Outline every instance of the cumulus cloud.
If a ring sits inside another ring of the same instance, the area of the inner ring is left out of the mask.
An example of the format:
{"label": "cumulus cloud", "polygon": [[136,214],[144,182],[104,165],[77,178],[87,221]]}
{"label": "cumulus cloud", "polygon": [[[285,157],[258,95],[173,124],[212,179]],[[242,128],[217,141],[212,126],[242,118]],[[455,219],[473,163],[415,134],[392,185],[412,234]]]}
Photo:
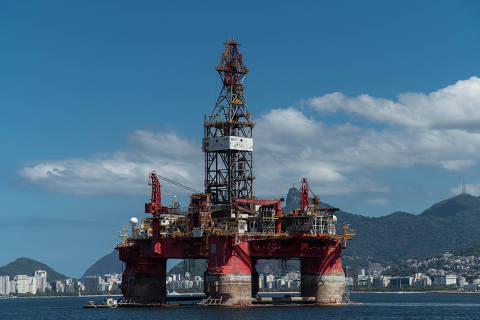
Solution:
{"label": "cumulus cloud", "polygon": [[361,172],[372,172],[379,168],[398,167],[412,167],[418,165],[433,166],[452,171],[460,171],[477,164],[477,160],[480,156],[480,131],[475,128],[480,125],[480,80],[477,76],[427,94],[419,93],[401,93],[396,101],[364,95],[352,98],[338,92],[306,100],[308,105],[318,112],[320,116],[327,112],[343,112],[356,114],[375,122],[381,122],[387,124],[381,129],[346,123],[331,125],[294,108],[275,109],[263,114],[257,122],[256,131],[256,149],[258,182],[265,180],[272,187],[280,183],[282,179],[303,176],[315,177],[316,187],[325,194],[335,194],[365,192],[388,192],[391,188]]}
{"label": "cumulus cloud", "polygon": [[[476,165],[480,155],[480,131],[472,129],[480,122],[480,78],[473,77],[428,94],[416,93],[400,94],[396,101],[363,95],[352,99],[341,93],[334,93],[306,100],[308,105],[319,113],[312,114],[291,107],[274,109],[256,117],[254,162],[255,192],[258,196],[277,196],[284,193],[293,184],[298,184],[301,177],[309,177],[312,186],[318,195],[333,195],[359,193],[372,193],[366,198],[371,203],[382,204],[384,197],[377,195],[390,191],[390,187],[371,174],[380,168],[411,167],[419,165],[459,171]],[[31,184],[64,192],[85,194],[106,193],[135,193],[139,190],[144,190],[146,172],[153,169],[160,174],[200,189],[203,181],[203,157],[200,144],[171,132],[156,132],[139,130],[132,133],[128,139],[132,144],[132,149],[101,156],[82,159],[65,159],[47,160],[27,166],[20,170],[20,175]],[[354,113],[373,121],[387,123],[380,129],[352,123],[329,124],[320,120],[323,112],[341,112]]]}
{"label": "cumulus cloud", "polygon": [[[316,186],[325,195],[364,192],[388,192],[391,188],[361,173],[365,171],[371,172],[380,168],[399,167],[405,168],[420,165],[434,166],[450,170],[460,170],[475,165],[480,153],[480,133],[454,129],[442,130],[423,128],[390,128],[379,130],[359,127],[351,124],[330,125],[306,116],[298,110],[290,109],[278,109],[266,113],[257,121],[256,136],[257,181],[269,181],[272,187],[279,184],[286,179],[290,181],[297,177],[314,177]],[[289,124],[287,131],[281,126],[272,125],[278,117],[283,117]],[[305,127],[310,128],[306,132]]]}
{"label": "cumulus cloud", "polygon": [[156,154],[167,154],[184,157],[195,156],[199,154],[200,146],[183,138],[173,133],[164,133],[141,130],[136,130],[130,135],[129,140],[136,144],[137,144],[150,153],[152,152]]}
{"label": "cumulus cloud", "polygon": [[141,131],[135,131],[130,138],[135,144],[133,150],[118,152],[111,154],[83,159],[58,159],[44,161],[21,169],[19,173],[25,180],[34,185],[65,193],[82,194],[130,194],[143,192],[145,188],[147,173],[153,170],[159,174],[189,185],[198,187],[202,180],[201,173],[198,168],[202,163],[199,151],[196,158],[193,151],[200,149],[200,145],[195,144],[172,133],[157,133]]}
{"label": "cumulus cloud", "polygon": [[332,93],[319,97],[315,97],[307,100],[307,104],[313,107],[320,112],[331,112],[342,111],[356,114],[376,122],[383,122],[410,127],[421,127],[441,129],[477,129],[480,124],[480,79],[475,76],[469,79],[459,81],[454,84],[428,94],[418,93],[407,93],[399,94],[396,101],[375,97],[365,94],[352,98],[338,92]]}
{"label": "cumulus cloud", "polygon": [[256,163],[257,189],[272,195],[288,188],[290,183],[298,183],[301,177],[310,177],[312,185],[318,194],[327,195],[353,193],[362,191],[373,192],[387,192],[389,188],[365,177],[359,177],[353,181],[349,175],[358,169],[358,165],[350,156],[346,156],[350,149],[359,147],[357,138],[364,130],[349,124],[334,126],[330,126],[307,116],[300,111],[292,108],[286,109],[274,109],[261,116],[257,122],[255,135],[256,139],[256,147],[255,151]]}

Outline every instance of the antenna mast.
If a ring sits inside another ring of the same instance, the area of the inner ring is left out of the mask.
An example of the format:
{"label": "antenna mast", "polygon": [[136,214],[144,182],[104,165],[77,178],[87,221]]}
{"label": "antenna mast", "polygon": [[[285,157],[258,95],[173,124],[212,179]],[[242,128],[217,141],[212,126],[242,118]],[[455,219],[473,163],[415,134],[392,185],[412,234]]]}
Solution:
{"label": "antenna mast", "polygon": [[467,193],[465,181],[464,176],[460,175],[458,176],[461,182],[461,194],[465,194]]}

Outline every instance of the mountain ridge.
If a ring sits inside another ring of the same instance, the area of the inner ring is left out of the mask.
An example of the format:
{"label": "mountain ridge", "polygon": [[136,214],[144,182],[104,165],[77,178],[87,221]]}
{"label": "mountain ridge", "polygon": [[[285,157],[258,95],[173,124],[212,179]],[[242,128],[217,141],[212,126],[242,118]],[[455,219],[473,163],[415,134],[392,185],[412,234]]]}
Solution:
{"label": "mountain ridge", "polygon": [[81,278],[82,280],[87,276],[102,276],[102,277],[106,274],[123,273],[123,264],[121,260],[119,260],[119,256],[118,251],[114,249],[112,252],[106,255],[99,259],[90,266],[84,273]]}
{"label": "mountain ridge", "polygon": [[[385,216],[377,217],[370,217],[346,212],[341,210],[336,213],[338,219],[337,232],[343,224],[348,224],[357,233],[349,243],[348,248],[343,251],[346,264],[356,264],[356,259],[359,264],[364,264],[368,261],[387,264],[396,263],[408,258],[417,258],[433,256],[465,246],[474,241],[480,241],[480,235],[477,231],[480,227],[480,198],[467,194],[461,194],[438,202],[419,214],[415,214],[397,211]],[[290,188],[286,201],[294,201],[294,203],[286,203],[285,209],[297,207],[300,200],[301,194],[298,189]],[[328,204],[321,203],[321,207],[332,207]]]}
{"label": "mountain ridge", "polygon": [[69,277],[56,271],[47,265],[41,262],[29,258],[21,257],[1,267],[0,268],[0,275],[7,275],[11,278],[17,275],[25,275],[32,276],[36,270],[43,270],[47,272],[47,281],[54,281],[61,280],[63,281]]}

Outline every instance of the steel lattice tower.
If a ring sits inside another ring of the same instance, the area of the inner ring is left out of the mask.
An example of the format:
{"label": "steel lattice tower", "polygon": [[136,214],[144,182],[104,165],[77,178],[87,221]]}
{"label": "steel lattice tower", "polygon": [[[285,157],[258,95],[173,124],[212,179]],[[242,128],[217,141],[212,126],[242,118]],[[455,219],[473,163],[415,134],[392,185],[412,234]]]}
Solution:
{"label": "steel lattice tower", "polygon": [[238,50],[239,44],[233,39],[225,42],[225,50],[222,54],[221,61],[216,68],[222,81],[222,87],[212,112],[209,116],[205,116],[204,129],[203,150],[205,154],[205,192],[211,194],[212,204],[222,204],[231,205],[234,199],[253,199],[253,145],[252,130],[254,126],[245,101],[243,82],[248,71],[243,62],[242,55]]}

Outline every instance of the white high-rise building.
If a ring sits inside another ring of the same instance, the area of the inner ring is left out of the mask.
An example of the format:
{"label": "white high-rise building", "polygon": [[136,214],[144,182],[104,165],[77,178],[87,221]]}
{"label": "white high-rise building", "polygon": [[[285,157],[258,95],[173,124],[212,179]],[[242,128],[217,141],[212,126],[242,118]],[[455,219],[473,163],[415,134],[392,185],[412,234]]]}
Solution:
{"label": "white high-rise building", "polygon": [[52,290],[57,293],[64,293],[65,291],[65,286],[63,282],[59,280],[52,282]]}
{"label": "white high-rise building", "polygon": [[37,270],[36,272],[35,270],[34,276],[42,277],[47,278],[47,272],[43,270]]}
{"label": "white high-rise building", "polygon": [[15,285],[15,292],[18,294],[28,294],[26,293],[36,294],[36,282],[34,277],[32,277],[25,275],[18,275],[14,277]]}
{"label": "white high-rise building", "polygon": [[5,276],[0,276],[0,295],[9,295],[10,293],[10,279],[8,275],[3,275]]}
{"label": "white high-rise building", "polygon": [[449,275],[444,274],[442,275],[438,275],[434,276],[434,285],[443,286],[457,285],[457,276],[454,274],[447,274]]}
{"label": "white high-rise building", "polygon": [[263,274],[260,274],[258,278],[258,283],[259,289],[263,289],[264,287],[265,282],[265,278]]}
{"label": "white high-rise building", "polygon": [[16,292],[16,281],[14,280],[10,280],[10,294],[15,294]]}
{"label": "white high-rise building", "polygon": [[47,272],[43,270],[37,270],[36,272],[35,270],[34,276],[36,284],[36,288],[37,292],[41,293],[45,293],[45,290],[47,286]]}
{"label": "white high-rise building", "polygon": [[73,294],[75,289],[73,279],[69,278],[68,277],[65,281],[65,292],[71,294]]}

